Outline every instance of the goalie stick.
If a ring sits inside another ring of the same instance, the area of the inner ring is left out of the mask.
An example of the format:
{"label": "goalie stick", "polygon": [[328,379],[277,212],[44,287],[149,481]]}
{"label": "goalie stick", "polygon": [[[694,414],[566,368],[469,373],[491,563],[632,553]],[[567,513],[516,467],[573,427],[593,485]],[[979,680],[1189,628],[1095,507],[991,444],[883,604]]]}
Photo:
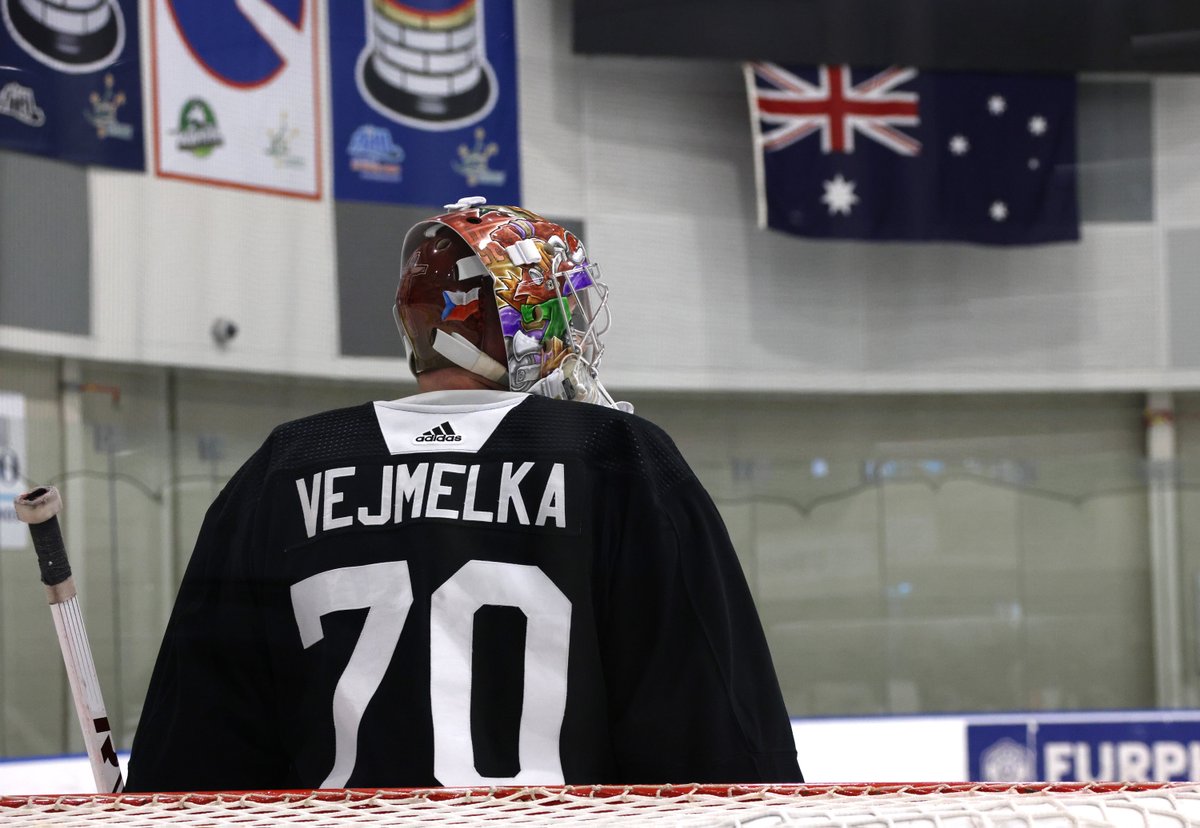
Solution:
{"label": "goalie stick", "polygon": [[57,516],[63,503],[55,487],[42,487],[20,495],[14,501],[18,518],[28,524],[37,556],[42,580],[45,587],[65,665],[75,707],[98,793],[121,793],[124,785],[76,591]]}

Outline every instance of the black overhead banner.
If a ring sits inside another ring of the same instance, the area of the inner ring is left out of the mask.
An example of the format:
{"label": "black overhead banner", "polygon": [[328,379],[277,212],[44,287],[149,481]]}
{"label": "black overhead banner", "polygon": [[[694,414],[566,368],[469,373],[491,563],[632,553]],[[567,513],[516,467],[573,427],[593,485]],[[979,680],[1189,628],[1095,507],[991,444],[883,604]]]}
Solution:
{"label": "black overhead banner", "polygon": [[574,49],[580,53],[768,61],[789,64],[914,65],[922,68],[1017,72],[1200,72],[1200,0],[733,0],[574,0]]}

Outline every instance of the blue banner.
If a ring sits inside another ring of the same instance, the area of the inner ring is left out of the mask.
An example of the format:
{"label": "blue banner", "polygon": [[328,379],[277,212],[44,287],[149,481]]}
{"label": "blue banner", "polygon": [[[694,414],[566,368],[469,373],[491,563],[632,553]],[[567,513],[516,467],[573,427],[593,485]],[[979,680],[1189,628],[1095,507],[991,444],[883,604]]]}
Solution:
{"label": "blue banner", "polygon": [[87,6],[35,0],[0,0],[0,147],[52,157],[72,162],[144,170],[144,154],[138,8],[137,0],[100,0]]}
{"label": "blue banner", "polygon": [[1072,76],[1027,76],[919,71],[903,66],[871,71],[844,66],[793,67],[757,62],[746,66],[746,79],[752,105],[757,161],[760,224],[799,236],[846,239],[966,241],[987,244],[1026,244],[1078,240],[1079,226],[1076,190],[1076,82]]}
{"label": "blue banner", "polygon": [[483,195],[491,203],[520,204],[520,186],[514,15],[512,0],[334,0],[329,20],[334,186],[336,199],[440,206],[464,195]]}
{"label": "blue banner", "polygon": [[1061,721],[1030,720],[1024,723],[968,724],[967,735],[970,779],[974,781],[1003,782],[1035,781],[1062,782],[1116,781],[1141,782],[1200,781],[1200,718],[1176,718],[1164,713],[1161,718],[1150,720],[1115,717],[1111,719]]}

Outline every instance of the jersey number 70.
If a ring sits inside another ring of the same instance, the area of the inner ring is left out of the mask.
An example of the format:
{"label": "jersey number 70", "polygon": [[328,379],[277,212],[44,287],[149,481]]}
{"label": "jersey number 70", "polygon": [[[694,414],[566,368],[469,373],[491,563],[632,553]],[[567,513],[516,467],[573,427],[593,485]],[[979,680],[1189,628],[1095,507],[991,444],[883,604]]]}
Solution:
{"label": "jersey number 70", "polygon": [[[537,566],[475,560],[466,563],[432,593],[430,604],[431,702],[434,739],[434,775],[441,785],[563,784],[559,740],[566,704],[571,602]],[[412,584],[407,561],[394,561],[328,570],[305,579],[291,586],[292,606],[305,649],[323,640],[322,615],[343,610],[369,609],[358,639],[335,688],[332,703],[335,739],[334,765],[320,787],[344,787],[355,767],[359,727],[365,710],[380,685],[393,656],[413,601]],[[518,752],[521,770],[512,778],[483,777],[476,771],[470,724],[471,652],[475,612],[485,605],[517,607],[526,615],[525,677]]]}

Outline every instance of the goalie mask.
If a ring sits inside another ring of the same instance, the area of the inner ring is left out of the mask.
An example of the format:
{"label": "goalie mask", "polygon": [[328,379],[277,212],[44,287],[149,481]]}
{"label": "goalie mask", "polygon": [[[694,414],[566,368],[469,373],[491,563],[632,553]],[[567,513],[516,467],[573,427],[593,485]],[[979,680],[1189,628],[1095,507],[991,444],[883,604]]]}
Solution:
{"label": "goalie mask", "polygon": [[470,197],[446,207],[448,212],[413,226],[403,244],[403,267],[394,310],[414,374],[454,365],[465,368],[497,388],[617,406],[597,378],[603,350],[601,338],[608,326],[607,287],[600,281],[598,267],[589,261],[583,243],[567,229],[521,208],[486,205],[482,197]]}

